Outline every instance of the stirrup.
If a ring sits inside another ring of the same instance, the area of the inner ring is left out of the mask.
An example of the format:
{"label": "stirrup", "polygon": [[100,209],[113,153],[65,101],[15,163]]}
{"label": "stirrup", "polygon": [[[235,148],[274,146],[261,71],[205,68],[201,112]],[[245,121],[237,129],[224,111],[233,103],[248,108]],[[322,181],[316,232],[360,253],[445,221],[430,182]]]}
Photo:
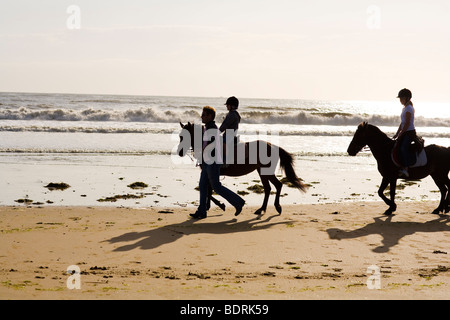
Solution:
{"label": "stirrup", "polygon": [[399,176],[403,178],[409,178],[409,173],[407,169],[400,169],[399,172]]}

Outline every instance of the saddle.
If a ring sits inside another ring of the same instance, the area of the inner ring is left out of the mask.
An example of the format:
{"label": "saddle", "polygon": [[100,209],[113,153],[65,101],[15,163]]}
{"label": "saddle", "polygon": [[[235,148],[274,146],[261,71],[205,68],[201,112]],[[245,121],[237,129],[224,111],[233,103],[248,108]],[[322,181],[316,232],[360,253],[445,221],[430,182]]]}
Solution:
{"label": "saddle", "polygon": [[[413,140],[410,145],[410,157],[414,157],[415,161],[413,165],[409,166],[411,168],[419,167],[427,165],[427,157],[424,146],[425,142],[423,138],[419,136],[415,136]],[[402,162],[401,156],[399,150],[401,139],[397,139],[392,150],[391,157],[395,165],[399,167],[403,167]]]}

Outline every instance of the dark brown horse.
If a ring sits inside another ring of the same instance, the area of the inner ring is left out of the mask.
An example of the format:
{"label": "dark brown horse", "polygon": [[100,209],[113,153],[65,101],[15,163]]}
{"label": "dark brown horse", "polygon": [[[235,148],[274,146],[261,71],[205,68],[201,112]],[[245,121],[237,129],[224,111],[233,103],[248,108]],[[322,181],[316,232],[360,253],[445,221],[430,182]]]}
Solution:
{"label": "dark brown horse", "polygon": [[[349,155],[354,156],[367,145],[370,149],[378,164],[378,169],[383,178],[379,189],[378,194],[390,208],[386,210],[385,215],[390,215],[395,211],[397,207],[395,203],[395,194],[399,168],[393,163],[391,155],[395,142],[390,138],[377,127],[364,122],[359,125],[349,146],[347,151]],[[435,145],[425,146],[428,162],[426,166],[413,168],[409,168],[409,176],[408,180],[416,180],[425,178],[430,174],[441,192],[441,199],[439,205],[432,213],[437,214],[443,212],[448,213],[450,210],[450,180],[448,176],[450,169],[450,148]],[[383,192],[390,183],[390,200],[385,196]]]}
{"label": "dark brown horse", "polygon": [[[261,140],[246,142],[240,150],[245,150],[245,156],[240,161],[237,159],[238,153],[235,145],[235,158],[232,164],[228,164],[220,169],[220,174],[226,176],[241,176],[246,175],[256,170],[260,177],[264,190],[264,200],[261,207],[254,213],[258,215],[266,211],[269,196],[271,191],[270,182],[275,186],[276,190],[274,205],[278,213],[281,214],[282,209],[279,203],[280,193],[281,195],[282,184],[275,175],[275,168],[278,162],[280,162],[280,167],[285,171],[288,181],[296,188],[304,192],[306,191],[307,187],[297,176],[293,167],[293,156],[282,148]],[[178,147],[178,154],[182,157],[186,155],[188,149],[184,147],[187,143],[182,140],[190,137],[190,147],[195,153],[201,151],[194,149],[201,147],[201,143],[197,145],[194,139],[195,135],[202,131],[195,130],[195,125],[190,123],[184,125],[180,122],[182,129],[180,136],[180,143]],[[249,158],[249,150],[253,150],[255,154],[255,159]],[[263,154],[260,150],[267,151],[267,157],[260,156]],[[267,162],[270,157],[271,162]]]}

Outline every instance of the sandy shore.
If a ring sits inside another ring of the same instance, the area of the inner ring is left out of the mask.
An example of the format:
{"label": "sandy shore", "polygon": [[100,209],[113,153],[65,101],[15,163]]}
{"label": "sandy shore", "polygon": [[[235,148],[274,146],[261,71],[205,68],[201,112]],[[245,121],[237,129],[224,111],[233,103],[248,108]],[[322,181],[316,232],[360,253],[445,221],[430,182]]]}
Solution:
{"label": "sandy shore", "polygon": [[[137,209],[94,207],[0,207],[0,299],[368,299],[450,299],[450,215],[437,216],[430,213],[438,203],[431,202],[400,202],[397,214],[391,217],[381,216],[386,206],[380,202],[284,206],[282,215],[278,216],[272,206],[260,219],[253,215],[254,208],[246,207],[241,215],[235,219],[231,208],[224,212],[214,208],[206,220],[195,221],[188,218],[191,208],[167,208]],[[81,271],[79,277],[81,289],[67,289],[67,267],[77,265]],[[379,268],[381,289],[368,289],[367,282],[371,274],[367,270],[372,264]]]}

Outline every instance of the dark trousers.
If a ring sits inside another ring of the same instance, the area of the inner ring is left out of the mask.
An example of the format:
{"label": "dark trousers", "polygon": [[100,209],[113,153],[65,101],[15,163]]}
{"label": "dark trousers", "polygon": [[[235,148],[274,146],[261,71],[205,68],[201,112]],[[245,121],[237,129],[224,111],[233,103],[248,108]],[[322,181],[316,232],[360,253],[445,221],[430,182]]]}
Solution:
{"label": "dark trousers", "polygon": [[411,150],[411,144],[414,139],[416,135],[416,131],[414,130],[413,130],[405,132],[400,138],[399,146],[399,150],[401,163],[404,167],[408,167],[412,165],[417,161],[415,152]]}
{"label": "dark trousers", "polygon": [[215,163],[209,164],[203,163],[200,178],[199,184],[200,198],[200,203],[197,212],[202,215],[206,214],[207,206],[208,187],[210,184],[215,192],[224,198],[232,205],[235,207],[238,207],[243,205],[245,201],[238,195],[222,185],[220,181],[220,165]]}

